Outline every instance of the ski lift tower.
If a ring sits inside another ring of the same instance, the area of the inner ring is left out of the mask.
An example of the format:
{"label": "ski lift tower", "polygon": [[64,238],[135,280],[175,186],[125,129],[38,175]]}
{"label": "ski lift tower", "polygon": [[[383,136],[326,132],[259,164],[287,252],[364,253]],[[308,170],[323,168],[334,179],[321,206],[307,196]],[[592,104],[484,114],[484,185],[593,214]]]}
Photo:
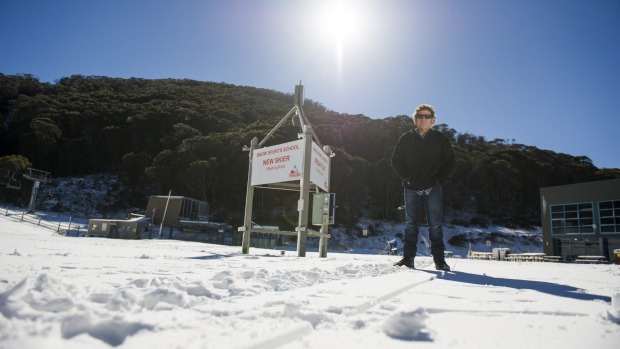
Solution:
{"label": "ski lift tower", "polygon": [[22,175],[25,178],[33,181],[33,185],[31,194],[30,201],[27,213],[34,213],[36,202],[36,197],[41,183],[47,183],[51,181],[51,174],[50,172],[28,168],[28,172]]}
{"label": "ski lift tower", "polygon": [[[252,233],[261,233],[297,236],[297,257],[306,257],[307,237],[320,237],[319,252],[320,257],[327,257],[328,225],[333,223],[334,212],[335,194],[329,192],[329,182],[331,163],[331,158],[335,155],[328,146],[322,146],[317,136],[305,115],[302,108],[304,101],[303,87],[301,83],[295,86],[295,105],[265,137],[259,144],[257,137],[252,138],[250,147],[244,146],[243,151],[249,151],[249,162],[244,221],[244,226],[237,229],[243,233],[242,246],[242,253],[248,255]],[[254,191],[256,187],[271,189],[300,191],[297,209],[299,213],[298,225],[293,232],[282,231],[278,228],[261,226],[252,222],[252,212]],[[263,147],[267,141],[290,117],[294,126],[297,120],[302,132],[297,135],[299,140],[267,147]],[[320,226],[320,232],[309,228],[310,196],[313,190],[312,225]]]}

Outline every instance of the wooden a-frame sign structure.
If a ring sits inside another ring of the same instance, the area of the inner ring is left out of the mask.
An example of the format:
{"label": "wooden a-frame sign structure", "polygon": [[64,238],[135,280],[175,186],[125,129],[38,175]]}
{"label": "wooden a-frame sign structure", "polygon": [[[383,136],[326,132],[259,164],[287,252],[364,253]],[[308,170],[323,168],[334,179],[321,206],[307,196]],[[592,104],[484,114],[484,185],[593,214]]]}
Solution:
{"label": "wooden a-frame sign structure", "polygon": [[[302,109],[304,99],[302,82],[295,87],[295,105],[265,137],[259,144],[258,138],[254,137],[249,148],[244,146],[244,150],[249,152],[249,162],[244,221],[244,226],[237,228],[243,232],[242,247],[242,253],[248,255],[252,233],[264,233],[297,236],[297,257],[305,257],[308,237],[320,237],[319,252],[320,257],[327,257],[327,243],[330,236],[328,232],[328,220],[323,220],[320,224],[320,230],[316,231],[308,227],[310,191],[318,193],[322,190],[328,193],[331,158],[335,155],[328,146],[322,146],[317,136]],[[255,187],[285,190],[299,190],[298,210],[299,214],[298,225],[293,232],[270,228],[266,228],[252,222],[253,195]],[[298,140],[269,147],[263,147],[267,140],[290,118],[296,117],[302,132],[298,134]]]}

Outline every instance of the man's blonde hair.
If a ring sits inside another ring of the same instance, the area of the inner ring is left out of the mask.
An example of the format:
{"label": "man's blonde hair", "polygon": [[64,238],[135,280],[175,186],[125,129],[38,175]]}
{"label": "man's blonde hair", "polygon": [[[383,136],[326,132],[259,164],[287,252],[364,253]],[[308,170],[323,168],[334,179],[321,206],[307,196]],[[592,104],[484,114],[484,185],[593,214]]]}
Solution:
{"label": "man's blonde hair", "polygon": [[426,110],[431,112],[432,117],[435,117],[435,110],[433,106],[429,104],[422,104],[418,106],[417,106],[413,114],[414,117],[420,110]]}

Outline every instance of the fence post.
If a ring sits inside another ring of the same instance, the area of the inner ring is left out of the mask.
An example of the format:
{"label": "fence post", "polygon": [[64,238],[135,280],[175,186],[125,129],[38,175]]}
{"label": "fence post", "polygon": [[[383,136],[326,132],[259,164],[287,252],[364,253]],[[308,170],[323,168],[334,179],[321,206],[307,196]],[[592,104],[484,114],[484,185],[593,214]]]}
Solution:
{"label": "fence post", "polygon": [[61,231],[60,230],[61,223],[59,222],[57,230],[57,233]]}
{"label": "fence post", "polygon": [[70,216],[70,221],[69,219],[68,227],[67,231],[65,235],[69,236],[70,234],[70,227],[72,222],[72,218],[74,217]]}
{"label": "fence post", "polygon": [[42,218],[40,217],[38,222],[37,225],[38,226],[39,226]]}
{"label": "fence post", "polygon": [[24,219],[24,216],[25,212],[22,212],[21,221],[25,220]]}

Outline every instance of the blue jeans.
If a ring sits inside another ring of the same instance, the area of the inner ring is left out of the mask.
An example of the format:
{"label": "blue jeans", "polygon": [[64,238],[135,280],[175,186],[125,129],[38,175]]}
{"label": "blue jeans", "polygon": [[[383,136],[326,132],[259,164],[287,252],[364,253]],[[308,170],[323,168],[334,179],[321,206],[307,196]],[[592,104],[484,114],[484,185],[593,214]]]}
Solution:
{"label": "blue jeans", "polygon": [[430,192],[418,191],[407,188],[404,189],[405,209],[406,216],[405,227],[404,257],[415,257],[417,252],[417,246],[419,234],[419,217],[423,207],[426,209],[426,216],[429,228],[429,238],[431,242],[431,253],[436,264],[444,261],[444,253],[445,247],[443,239],[442,218],[443,220],[443,202],[442,185],[436,184]]}

